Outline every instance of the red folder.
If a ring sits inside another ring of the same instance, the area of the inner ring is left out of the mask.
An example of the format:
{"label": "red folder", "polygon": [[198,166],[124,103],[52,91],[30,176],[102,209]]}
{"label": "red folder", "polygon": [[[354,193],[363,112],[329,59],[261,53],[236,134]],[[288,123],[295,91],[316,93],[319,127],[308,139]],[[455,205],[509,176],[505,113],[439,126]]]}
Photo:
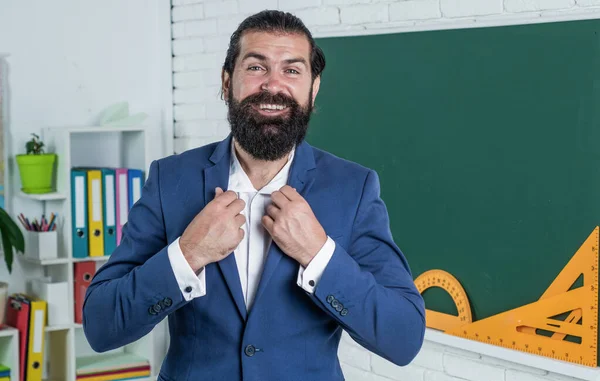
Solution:
{"label": "red folder", "polygon": [[96,271],[96,263],[93,261],[85,261],[83,262],[76,262],[74,265],[74,302],[75,322],[81,324],[82,324],[82,318],[83,314],[82,309],[85,296],[88,287]]}
{"label": "red folder", "polygon": [[19,342],[19,361],[20,375],[19,380],[24,381],[25,379],[27,347],[28,341],[30,305],[27,299],[18,294],[10,296],[7,301],[6,316],[6,324],[15,328],[18,330]]}

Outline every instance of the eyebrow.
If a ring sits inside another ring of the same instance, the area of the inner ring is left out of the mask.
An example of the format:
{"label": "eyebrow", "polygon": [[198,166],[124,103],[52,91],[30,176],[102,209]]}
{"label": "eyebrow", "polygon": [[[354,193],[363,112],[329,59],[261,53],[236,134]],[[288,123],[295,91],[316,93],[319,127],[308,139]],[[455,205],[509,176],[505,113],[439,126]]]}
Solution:
{"label": "eyebrow", "polygon": [[[242,62],[249,58],[255,58],[261,61],[267,61],[267,57],[259,53],[253,52],[249,52],[243,56]],[[299,58],[293,58],[284,60],[283,62],[287,64],[300,63],[304,64],[307,68],[308,66],[307,61],[303,58],[301,57],[297,57]]]}

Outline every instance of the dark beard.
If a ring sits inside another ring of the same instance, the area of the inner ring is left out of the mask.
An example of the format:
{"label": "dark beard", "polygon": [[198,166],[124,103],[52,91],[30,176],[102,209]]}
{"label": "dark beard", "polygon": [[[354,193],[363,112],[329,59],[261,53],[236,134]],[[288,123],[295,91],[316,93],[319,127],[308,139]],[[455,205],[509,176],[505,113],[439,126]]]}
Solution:
{"label": "dark beard", "polygon": [[[287,155],[294,147],[302,142],[306,135],[312,109],[312,87],[311,87],[308,106],[305,108],[300,106],[294,99],[281,94],[272,94],[264,91],[247,97],[239,103],[233,97],[231,87],[228,94],[228,119],[231,127],[232,135],[242,148],[256,159],[261,160],[272,161],[280,159]],[[289,110],[288,115],[279,117],[270,117],[259,114],[252,106],[257,106],[261,104],[275,104],[287,106]]]}

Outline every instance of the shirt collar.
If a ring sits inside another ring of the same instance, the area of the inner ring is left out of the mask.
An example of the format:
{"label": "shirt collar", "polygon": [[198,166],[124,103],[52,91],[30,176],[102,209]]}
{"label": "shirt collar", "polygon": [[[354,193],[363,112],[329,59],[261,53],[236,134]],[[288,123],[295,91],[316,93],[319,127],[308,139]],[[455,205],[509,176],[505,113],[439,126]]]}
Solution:
{"label": "shirt collar", "polygon": [[287,184],[292,161],[294,157],[296,147],[294,146],[288,157],[288,161],[285,165],[268,184],[259,190],[255,189],[249,178],[243,169],[235,151],[234,139],[231,139],[231,149],[230,172],[228,189],[237,192],[248,192],[266,194],[271,194],[273,191],[278,190],[282,187]]}

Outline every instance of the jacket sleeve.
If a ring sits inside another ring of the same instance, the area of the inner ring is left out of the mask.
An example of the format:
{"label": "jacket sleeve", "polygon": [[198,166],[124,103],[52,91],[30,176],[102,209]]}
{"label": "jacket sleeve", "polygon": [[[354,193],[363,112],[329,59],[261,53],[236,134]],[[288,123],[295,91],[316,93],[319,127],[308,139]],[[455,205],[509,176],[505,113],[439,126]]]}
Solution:
{"label": "jacket sleeve", "polygon": [[168,247],[160,198],[159,173],[159,162],[154,160],[150,166],[147,180],[143,187],[140,199],[130,209],[127,223],[123,226],[121,242],[105,264],[96,273],[86,292],[83,307],[83,327],[87,340],[95,351],[102,352],[117,348],[136,341],[148,333],[166,316],[186,303],[183,297],[169,262]]}
{"label": "jacket sleeve", "polygon": [[420,350],[424,339],[425,327],[425,311],[424,302],[414,283],[408,263],[403,254],[393,240],[390,229],[388,213],[384,203],[380,197],[380,185],[377,172],[370,170],[366,178],[360,203],[356,214],[348,252],[338,243],[333,255],[312,295],[308,294],[319,307],[335,318],[354,340],[365,348],[397,365],[404,366],[411,362]]}

